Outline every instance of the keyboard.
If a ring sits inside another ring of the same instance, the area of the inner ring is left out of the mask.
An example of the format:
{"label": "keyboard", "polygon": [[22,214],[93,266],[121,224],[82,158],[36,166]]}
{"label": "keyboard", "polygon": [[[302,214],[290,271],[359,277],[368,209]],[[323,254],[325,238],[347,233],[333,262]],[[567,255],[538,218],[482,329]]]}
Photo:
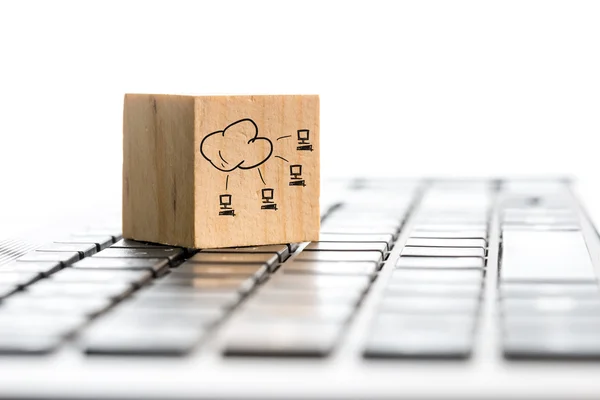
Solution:
{"label": "keyboard", "polygon": [[565,180],[429,180],[356,179],[324,182],[320,241],[221,249],[187,249],[123,239],[119,227],[93,226],[39,243],[23,237],[0,241],[0,355],[44,357],[67,347],[89,358],[109,355],[123,358],[135,356],[182,357],[202,351],[211,338],[219,338],[218,355],[224,359],[259,358],[305,358],[325,360],[340,349],[359,314],[361,319],[357,356],[367,361],[415,359],[468,361],[478,352],[490,351],[485,334],[498,334],[501,355],[508,363],[523,360],[600,359],[600,298],[595,270],[589,250],[595,233]]}

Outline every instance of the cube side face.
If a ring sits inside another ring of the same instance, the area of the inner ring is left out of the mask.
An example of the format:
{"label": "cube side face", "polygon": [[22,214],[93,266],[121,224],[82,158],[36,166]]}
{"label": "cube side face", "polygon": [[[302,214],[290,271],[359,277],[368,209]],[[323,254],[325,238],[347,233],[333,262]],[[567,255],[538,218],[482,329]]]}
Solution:
{"label": "cube side face", "polygon": [[196,147],[195,170],[195,248],[209,248],[310,241],[317,240],[320,227],[319,195],[320,189],[319,97],[315,95],[279,95],[273,96],[216,96],[196,97],[195,133]]}
{"label": "cube side face", "polygon": [[193,247],[194,243],[194,190],[193,186],[194,174],[194,98],[183,96],[149,95],[127,94],[125,98],[123,124],[123,233],[126,238],[167,244]]}

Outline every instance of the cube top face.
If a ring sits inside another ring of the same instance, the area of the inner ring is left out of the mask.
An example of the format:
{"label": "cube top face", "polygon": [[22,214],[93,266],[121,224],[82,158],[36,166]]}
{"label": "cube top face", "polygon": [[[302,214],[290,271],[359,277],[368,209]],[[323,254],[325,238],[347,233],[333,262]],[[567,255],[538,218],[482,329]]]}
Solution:
{"label": "cube top face", "polygon": [[123,216],[125,236],[136,239],[201,248],[240,246],[317,240],[320,220],[319,201],[320,176],[319,145],[319,97],[310,95],[238,96],[193,96],[127,95],[125,100],[124,121],[124,201]]}

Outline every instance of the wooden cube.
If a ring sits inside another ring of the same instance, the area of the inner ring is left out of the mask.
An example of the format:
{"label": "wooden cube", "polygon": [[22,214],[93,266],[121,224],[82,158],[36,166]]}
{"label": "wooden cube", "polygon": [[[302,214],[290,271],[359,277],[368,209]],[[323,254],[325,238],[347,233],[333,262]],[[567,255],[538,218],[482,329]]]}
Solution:
{"label": "wooden cube", "polygon": [[319,97],[315,95],[217,96],[187,96],[140,94],[126,94],[124,100],[123,139],[123,233],[126,238],[196,248],[211,248],[311,241],[317,240],[320,224],[319,197],[320,186],[319,159]]}

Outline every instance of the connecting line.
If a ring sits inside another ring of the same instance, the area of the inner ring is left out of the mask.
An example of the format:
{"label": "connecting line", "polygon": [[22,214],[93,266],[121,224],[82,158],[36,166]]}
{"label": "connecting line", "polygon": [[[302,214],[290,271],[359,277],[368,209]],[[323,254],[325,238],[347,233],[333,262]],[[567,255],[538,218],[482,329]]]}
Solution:
{"label": "connecting line", "polygon": [[264,180],[261,172],[259,168],[257,168],[259,175],[261,179],[261,180],[266,187],[266,182]]}
{"label": "connecting line", "polygon": [[285,136],[279,137],[275,140],[278,140],[291,137],[293,135],[287,135]]}
{"label": "connecting line", "polygon": [[284,160],[284,161],[289,163],[290,162],[286,159],[280,156],[276,156],[274,157],[279,158],[283,160]]}
{"label": "connecting line", "polygon": [[228,185],[229,175],[227,175],[226,180],[226,192],[228,189]]}

